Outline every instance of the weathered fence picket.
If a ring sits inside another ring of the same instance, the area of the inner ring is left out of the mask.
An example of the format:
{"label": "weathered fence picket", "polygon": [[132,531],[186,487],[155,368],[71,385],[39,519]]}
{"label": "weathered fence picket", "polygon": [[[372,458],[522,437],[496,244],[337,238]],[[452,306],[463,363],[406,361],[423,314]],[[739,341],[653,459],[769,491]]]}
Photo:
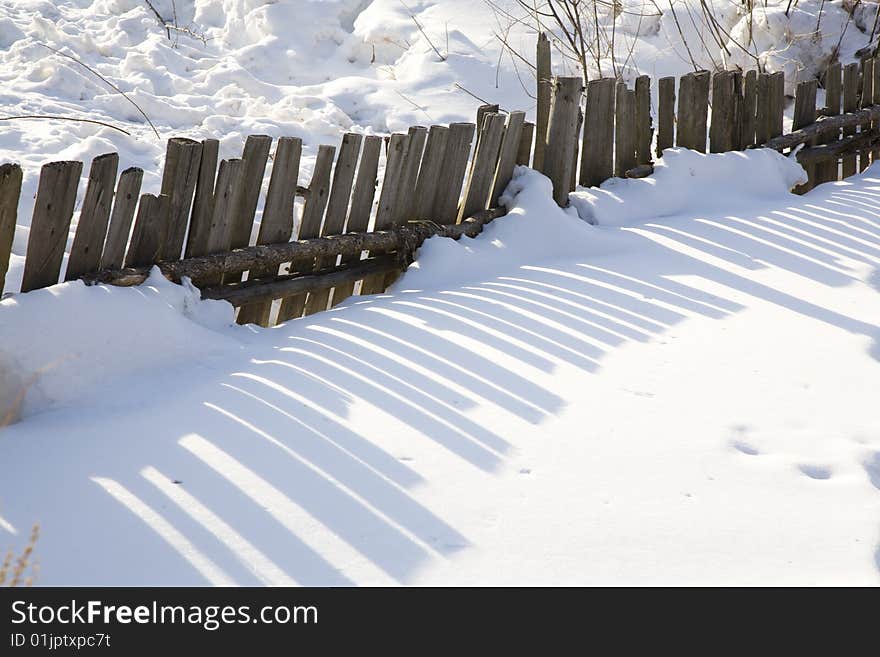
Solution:
{"label": "weathered fence picket", "polygon": [[110,216],[119,162],[118,153],[109,153],[94,158],[90,166],[89,179],[80,213],[75,235],[68,259],[65,280],[74,280],[87,273],[94,271],[99,268]]}
{"label": "weathered fence picket", "polygon": [[83,163],[75,161],[62,161],[45,164],[41,169],[34,209],[29,234],[27,252],[20,291],[25,292],[53,285],[59,282],[59,276],[77,195]]}
{"label": "weathered fence picket", "polygon": [[20,197],[23,173],[19,164],[0,164],[0,296],[3,293],[10,260],[17,219],[17,210]]}

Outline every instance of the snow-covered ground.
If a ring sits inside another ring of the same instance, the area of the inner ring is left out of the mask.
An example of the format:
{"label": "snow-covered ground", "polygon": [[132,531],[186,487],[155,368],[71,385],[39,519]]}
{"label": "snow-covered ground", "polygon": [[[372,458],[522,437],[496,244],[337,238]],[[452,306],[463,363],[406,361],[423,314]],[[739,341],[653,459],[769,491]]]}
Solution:
{"label": "snow-covered ground", "polygon": [[234,326],[230,308],[157,278],[138,289],[86,288],[77,282],[4,300],[0,328],[13,352],[31,344],[29,367],[48,365],[30,388],[25,419],[0,434],[0,526],[4,543],[23,543],[32,521],[42,524],[40,584],[598,584],[880,584],[880,421],[875,396],[880,377],[880,167],[798,198],[785,191],[801,175],[798,166],[772,152],[711,156],[679,153],[667,162],[666,183],[675,188],[712,178],[738,158],[743,185],[765,181],[761,199],[730,198],[730,212],[700,212],[698,197],[669,216],[622,223],[607,203],[637,207],[646,201],[644,188],[618,189],[614,196],[582,192],[598,227],[554,206],[545,177],[521,168],[510,189],[512,212],[471,241],[430,240],[417,263],[387,295],[353,299],[334,310],[268,330]]}

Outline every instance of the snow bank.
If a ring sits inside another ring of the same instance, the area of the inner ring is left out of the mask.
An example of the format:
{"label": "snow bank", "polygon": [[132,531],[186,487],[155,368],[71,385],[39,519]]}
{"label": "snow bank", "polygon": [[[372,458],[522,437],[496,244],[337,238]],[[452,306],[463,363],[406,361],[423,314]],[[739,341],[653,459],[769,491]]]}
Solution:
{"label": "snow bank", "polygon": [[392,288],[391,292],[418,289],[433,289],[489,279],[501,272],[514,270],[525,262],[553,261],[569,257],[610,252],[619,248],[619,236],[603,233],[582,221],[573,209],[562,210],[552,199],[552,183],[543,174],[519,165],[501,201],[509,210],[507,215],[490,223],[481,234],[473,238],[464,237],[457,241],[433,236],[419,249],[416,260]]}
{"label": "snow bank", "polygon": [[236,347],[232,309],[226,302],[201,300],[199,292],[191,284],[177,285],[167,281],[155,268],[148,281],[139,287],[123,288],[109,286],[87,287],[79,280],[0,300],[0,332],[3,336],[0,366],[0,417],[13,405],[23,387],[27,389],[22,415],[29,415],[59,404],[68,403],[95,389],[146,371],[155,371]]}
{"label": "snow bank", "polygon": [[583,219],[591,223],[603,225],[617,225],[632,224],[658,217],[686,214],[723,214],[758,206],[788,194],[793,187],[806,181],[806,173],[796,161],[769,149],[760,149],[719,154],[704,154],[686,149],[666,149],[661,159],[656,162],[654,175],[641,179],[613,178],[603,183],[600,188],[580,188],[569,196],[571,203]]}

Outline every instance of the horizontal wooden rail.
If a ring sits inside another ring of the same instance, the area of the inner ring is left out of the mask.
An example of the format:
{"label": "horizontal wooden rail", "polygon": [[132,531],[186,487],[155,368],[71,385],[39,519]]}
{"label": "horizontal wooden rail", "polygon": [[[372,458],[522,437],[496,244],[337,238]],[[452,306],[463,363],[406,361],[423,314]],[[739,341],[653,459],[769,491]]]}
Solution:
{"label": "horizontal wooden rail", "polygon": [[809,125],[790,133],[773,138],[757,147],[770,148],[776,150],[782,150],[804,144],[815,138],[842,128],[858,126],[880,118],[880,105],[874,105],[857,111],[830,117],[824,117]]}
{"label": "horizontal wooden rail", "polygon": [[206,288],[202,290],[202,298],[228,301],[234,306],[271,301],[304,293],[332,288],[338,285],[355,282],[371,275],[398,271],[403,268],[403,263],[394,255],[386,255],[339,266],[320,270],[309,274],[298,274],[287,276],[280,276],[267,280],[255,279],[229,285]]}
{"label": "horizontal wooden rail", "polygon": [[838,158],[842,155],[863,150],[874,148],[880,140],[880,136],[867,132],[849,136],[837,141],[815,146],[806,147],[797,152],[796,157],[801,164],[810,164]]}
{"label": "horizontal wooden rail", "polygon": [[[254,269],[269,269],[296,260],[359,254],[363,251],[380,251],[416,250],[428,237],[441,236],[456,239],[462,236],[474,237],[481,232],[484,225],[507,213],[504,208],[494,208],[478,212],[460,223],[451,225],[439,225],[432,222],[412,221],[389,230],[365,233],[355,233],[301,240],[285,243],[251,246],[227,252],[175,261],[160,262],[156,265],[165,277],[176,282],[182,278],[205,279],[228,273],[238,273]],[[142,284],[150,274],[151,266],[104,270],[80,277],[87,285],[110,284],[118,286],[132,286]]]}

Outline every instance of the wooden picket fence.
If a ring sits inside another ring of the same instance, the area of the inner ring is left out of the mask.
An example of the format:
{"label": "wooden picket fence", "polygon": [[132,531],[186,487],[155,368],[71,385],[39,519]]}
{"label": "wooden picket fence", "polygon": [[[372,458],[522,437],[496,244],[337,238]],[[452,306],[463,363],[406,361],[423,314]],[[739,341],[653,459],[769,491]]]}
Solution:
{"label": "wooden picket fence", "polygon": [[842,67],[838,62],[829,66],[824,74],[825,106],[816,107],[818,80],[803,81],[796,86],[791,133],[783,135],[785,74],[748,71],[693,72],[676,79],[668,76],[658,80],[656,111],[652,112],[651,78],[640,75],[632,88],[613,78],[590,80],[585,88],[580,78],[558,78],[551,83],[552,100],[539,82],[537,140],[547,142],[541,154],[537,148],[533,165],[554,180],[554,198],[562,205],[576,185],[596,186],[613,177],[643,177],[653,172],[652,143],[657,157],[666,149],[676,146],[703,152],[720,153],[759,147],[773,148],[786,155],[797,149],[796,156],[809,175],[809,182],[794,191],[803,193],[820,183],[843,179],[863,170],[875,159],[880,159],[880,109],[880,60],[868,59]]}
{"label": "wooden picket fence", "polygon": [[[797,85],[792,132],[783,135],[784,83],[783,73],[699,72],[658,80],[657,109],[652,113],[650,77],[638,77],[632,89],[616,79],[591,80],[585,88],[581,78],[549,78],[549,52],[542,36],[538,48],[538,107],[536,124],[527,123],[523,111],[500,112],[497,104],[480,107],[476,123],[411,127],[407,133],[384,137],[346,133],[338,147],[320,145],[310,181],[298,184],[302,144],[298,138],[277,139],[260,228],[252,234],[273,139],[263,135],[248,136],[241,158],[218,161],[219,141],[175,138],[168,141],[160,194],[141,194],[142,170],[130,167],[118,175],[119,157],[115,152],[93,159],[63,280],[83,279],[90,284],[136,285],[144,281],[154,264],[172,281],[188,275],[207,298],[225,299],[238,308],[238,322],[266,325],[325,310],[357,292],[381,293],[408,264],[418,246],[429,236],[473,236],[505,212],[497,203],[517,164],[530,164],[552,179],[556,201],[563,206],[577,183],[593,187],[613,177],[640,177],[652,173],[652,154],[673,146],[720,153],[764,145],[785,153],[795,149],[811,180],[798,191],[859,172],[880,155],[880,62],[830,66],[825,74],[826,106],[816,109],[816,80]],[[27,292],[58,283],[83,167],[82,162],[51,162],[41,168],[20,291]],[[22,180],[22,170],[17,164],[0,165],[0,294],[8,267]],[[299,221],[295,221],[295,198],[303,198]],[[381,186],[377,174],[385,164]]]}

